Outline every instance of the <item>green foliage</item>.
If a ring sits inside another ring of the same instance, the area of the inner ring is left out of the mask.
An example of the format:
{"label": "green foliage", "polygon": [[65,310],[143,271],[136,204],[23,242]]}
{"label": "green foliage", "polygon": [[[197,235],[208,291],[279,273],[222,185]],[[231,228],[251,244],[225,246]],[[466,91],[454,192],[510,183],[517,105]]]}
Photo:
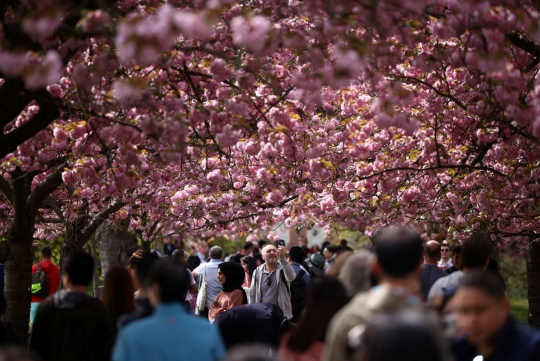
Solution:
{"label": "green foliage", "polygon": [[214,246],[218,246],[222,249],[224,257],[229,254],[237,253],[237,251],[241,250],[245,242],[245,237],[241,237],[241,238],[235,241],[228,238],[221,236],[223,237],[218,237],[212,238],[210,243]]}
{"label": "green foliage", "polygon": [[348,241],[348,246],[354,250],[359,250],[364,248],[370,244],[370,240],[368,236],[359,231],[355,231],[340,227],[333,227],[331,233],[332,238],[330,241],[332,244],[339,245],[340,240],[344,239]]}
{"label": "green foliage", "polygon": [[500,271],[505,281],[509,297],[514,297],[518,299],[527,297],[527,271],[526,258],[523,257],[519,258],[512,258],[506,255],[501,257],[499,264]]}
{"label": "green foliage", "polygon": [[528,301],[527,298],[511,298],[511,313],[517,320],[521,322],[528,323],[529,307]]}

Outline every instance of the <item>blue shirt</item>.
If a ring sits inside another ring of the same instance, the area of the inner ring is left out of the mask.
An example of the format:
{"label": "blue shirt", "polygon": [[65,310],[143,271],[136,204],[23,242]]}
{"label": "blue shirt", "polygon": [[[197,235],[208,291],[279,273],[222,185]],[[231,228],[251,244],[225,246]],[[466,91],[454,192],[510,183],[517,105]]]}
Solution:
{"label": "blue shirt", "polygon": [[294,270],[297,276],[299,274],[302,269],[305,272],[303,278],[306,284],[306,287],[309,287],[311,279],[308,271],[298,263],[296,262],[291,262],[290,264],[291,266]]}
{"label": "blue shirt", "polygon": [[222,286],[217,277],[218,265],[223,262],[219,259],[211,259],[210,262],[202,264],[194,270],[194,271],[202,281],[202,276],[206,271],[206,298],[205,307],[209,308],[211,303],[215,300],[217,296],[222,290]]}
{"label": "blue shirt", "polygon": [[423,299],[426,300],[430,290],[437,280],[440,278],[448,276],[448,274],[437,267],[438,266],[427,264],[422,265],[421,283],[423,294]]}
{"label": "blue shirt", "polygon": [[[493,338],[493,342],[495,346],[495,350],[492,355],[483,359],[485,361],[536,361],[540,360],[540,331],[527,325],[517,324],[510,316],[505,325]],[[475,346],[469,343],[463,335],[452,343],[452,352],[456,361],[469,361],[474,359],[479,354]]]}
{"label": "blue shirt", "polygon": [[203,361],[212,361],[217,360],[225,356],[225,349],[218,328],[204,319],[188,314],[179,303],[160,304],[155,310],[153,315],[144,319],[136,321],[126,326],[119,334],[112,356],[112,361],[146,361],[150,360],[171,361],[190,361],[194,360]]}

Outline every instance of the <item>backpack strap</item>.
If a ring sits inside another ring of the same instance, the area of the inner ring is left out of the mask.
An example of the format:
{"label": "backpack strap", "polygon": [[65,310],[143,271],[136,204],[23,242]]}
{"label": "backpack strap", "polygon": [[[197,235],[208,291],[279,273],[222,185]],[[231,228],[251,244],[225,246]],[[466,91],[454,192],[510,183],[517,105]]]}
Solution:
{"label": "backpack strap", "polygon": [[285,284],[288,292],[290,297],[291,294],[290,287],[288,282],[287,282],[284,274],[284,270],[282,268],[280,271],[280,275],[282,280]]}

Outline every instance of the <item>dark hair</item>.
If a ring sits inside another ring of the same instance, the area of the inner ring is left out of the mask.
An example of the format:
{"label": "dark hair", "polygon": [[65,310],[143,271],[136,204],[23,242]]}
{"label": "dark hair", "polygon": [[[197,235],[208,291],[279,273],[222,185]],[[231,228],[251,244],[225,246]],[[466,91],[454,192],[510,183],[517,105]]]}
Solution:
{"label": "dark hair", "polygon": [[453,252],[452,248],[449,244],[445,243],[443,243],[442,245],[441,243],[441,248],[444,247],[448,247],[448,248],[450,251],[451,254]]}
{"label": "dark hair", "polygon": [[41,248],[40,252],[43,257],[47,259],[53,258],[52,257],[52,251],[50,247],[46,246],[42,248]]}
{"label": "dark hair", "polygon": [[428,243],[424,244],[424,251],[428,258],[431,259],[436,258],[434,257],[439,257],[441,253],[441,246],[437,241],[437,248],[433,249],[431,249],[428,245]]}
{"label": "dark hair", "polygon": [[137,251],[133,253],[131,257],[129,258],[126,265],[132,269],[136,269],[140,261],[147,253],[146,251],[142,250],[137,250]]}
{"label": "dark hair", "polygon": [[134,312],[136,308],[134,300],[134,290],[135,288],[129,272],[125,267],[113,266],[107,272],[103,284],[103,290],[101,300],[110,312],[115,325],[120,316],[124,314]]}
{"label": "dark hair", "polygon": [[253,256],[253,257],[255,261],[259,260],[261,264],[265,263],[264,259],[263,258],[261,253],[258,253]]}
{"label": "dark hair", "polygon": [[344,247],[347,247],[348,243],[349,242],[345,239],[341,239],[340,241],[340,245]]}
{"label": "dark hair", "polygon": [[213,246],[209,251],[209,255],[211,259],[221,259],[222,257],[222,250],[221,248],[217,246]]}
{"label": "dark hair", "polygon": [[327,246],[331,245],[331,243],[327,241],[324,241],[320,249],[320,254],[322,255],[324,250]]}
{"label": "dark hair", "polygon": [[246,256],[241,259],[241,263],[245,263],[248,267],[248,272],[249,270],[250,277],[253,277],[253,274],[256,268],[257,268],[254,258],[250,256]]}
{"label": "dark hair", "polygon": [[423,243],[419,234],[410,227],[402,226],[392,226],[384,229],[374,246],[378,261],[382,268],[384,274],[393,277],[401,277],[409,275],[418,268],[422,260],[422,255]]}
{"label": "dark hair", "polygon": [[488,257],[490,257],[493,251],[493,246],[490,238],[486,235],[477,234],[473,235],[463,242],[461,255],[462,255],[461,265],[462,269],[467,268],[484,268],[487,263]]}
{"label": "dark hair", "polygon": [[64,271],[68,276],[71,284],[76,285],[81,285],[86,286],[90,284],[92,280],[93,276],[94,266],[94,260],[92,256],[86,253],[82,252],[76,252],[69,256],[66,260],[64,266]]}
{"label": "dark hair", "polygon": [[504,279],[501,274],[499,268],[498,263],[493,259],[491,259],[487,267],[486,271],[496,277],[500,281],[502,285],[504,290],[506,290],[506,285]]}
{"label": "dark hair", "polygon": [[306,350],[311,346],[313,342],[319,341],[324,342],[325,335],[329,324],[332,318],[348,301],[345,289],[341,283],[335,278],[326,276],[314,278],[307,291],[304,301],[306,308],[304,313],[301,317],[296,328],[291,332],[286,344],[287,349],[301,353]]}
{"label": "dark hair", "polygon": [[232,262],[237,263],[241,263],[241,259],[245,256],[244,255],[240,253],[237,253],[232,256],[231,256],[229,260]]}
{"label": "dark hair", "polygon": [[191,271],[192,271],[196,268],[201,264],[201,261],[199,257],[195,255],[190,255],[187,259],[186,263],[186,267]]}
{"label": "dark hair", "polygon": [[387,361],[392,361],[396,360],[405,361],[439,361],[443,359],[443,350],[441,341],[437,338],[437,330],[436,325],[432,323],[426,315],[419,310],[411,309],[407,309],[390,314],[380,314],[374,317],[371,321],[367,323],[365,330],[362,335],[359,350],[368,360]]}
{"label": "dark hair", "polygon": [[304,251],[301,247],[297,246],[292,246],[289,251],[289,256],[292,262],[295,262],[301,264],[305,257],[305,255]]}
{"label": "dark hair", "polygon": [[186,269],[183,265],[175,264],[171,259],[165,258],[161,258],[155,262],[150,272],[150,280],[159,286],[159,296],[161,300],[161,303],[171,303],[176,302],[183,303],[190,279]]}
{"label": "dark hair", "polygon": [[171,257],[173,261],[177,263],[181,263],[182,258],[184,257],[185,251],[182,249],[175,249],[172,253],[172,257]]}
{"label": "dark hair", "polygon": [[259,242],[257,242],[260,250],[261,249],[266,245],[266,242],[267,244],[266,240],[261,240],[263,239],[259,240],[257,241]]}
{"label": "dark hair", "polygon": [[140,287],[148,288],[151,286],[151,282],[149,276],[150,271],[153,265],[159,258],[157,254],[153,252],[149,252],[144,257],[139,260],[136,269],[136,277]]}
{"label": "dark hair", "polygon": [[323,252],[325,248],[326,249],[330,252],[334,254],[335,252],[336,254],[336,247],[332,245],[328,244],[330,245],[326,245],[323,249]]}
{"label": "dark hair", "polygon": [[462,250],[462,249],[461,245],[457,245],[453,250],[453,254],[460,254]]}
{"label": "dark hair", "polygon": [[500,279],[494,275],[488,272],[483,272],[478,271],[465,275],[460,281],[458,290],[464,288],[475,288],[483,290],[487,295],[496,300],[501,300],[506,298],[504,288],[502,283]]}
{"label": "dark hair", "polygon": [[249,241],[245,242],[245,243],[243,247],[244,250],[248,250],[253,248],[253,243]]}

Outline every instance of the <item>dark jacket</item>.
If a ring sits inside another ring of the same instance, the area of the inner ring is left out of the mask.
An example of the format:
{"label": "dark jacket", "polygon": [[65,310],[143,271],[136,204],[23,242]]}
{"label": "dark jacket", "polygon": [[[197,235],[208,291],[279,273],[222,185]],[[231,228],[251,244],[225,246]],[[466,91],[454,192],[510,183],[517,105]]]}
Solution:
{"label": "dark jacket", "polygon": [[254,303],[235,307],[220,314],[215,320],[220,330],[222,338],[227,349],[238,344],[247,343],[259,343],[277,347],[277,338],[280,325],[286,319],[281,309],[276,305],[269,303]]}
{"label": "dark jacket", "polygon": [[115,337],[113,322],[109,312],[101,302],[82,292],[64,290],[48,298],[39,306],[32,332],[30,348],[41,356],[44,361],[98,361],[109,360]]}
{"label": "dark jacket", "polygon": [[136,299],[136,303],[137,309],[133,313],[127,314],[122,315],[118,320],[117,324],[117,328],[118,334],[123,327],[134,321],[150,316],[153,312],[153,308],[147,298]]}
{"label": "dark jacket", "polygon": [[[489,357],[482,358],[485,361],[536,361],[540,360],[540,331],[529,326],[516,323],[510,316],[503,329],[496,334],[494,338],[494,343],[496,346],[494,353]],[[475,346],[468,343],[465,337],[459,337],[452,345],[452,352],[456,361],[471,361],[479,354]]]}
{"label": "dark jacket", "polygon": [[444,277],[448,276],[448,274],[440,269],[436,265],[422,264],[421,284],[423,295],[423,299],[426,300],[428,295],[431,288],[438,279]]}

